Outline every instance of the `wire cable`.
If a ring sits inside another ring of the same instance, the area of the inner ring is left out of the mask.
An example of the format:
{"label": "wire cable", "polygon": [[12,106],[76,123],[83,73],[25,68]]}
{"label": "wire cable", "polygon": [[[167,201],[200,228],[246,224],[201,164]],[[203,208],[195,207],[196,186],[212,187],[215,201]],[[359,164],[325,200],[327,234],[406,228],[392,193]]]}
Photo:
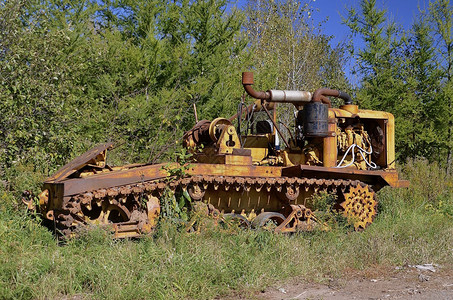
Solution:
{"label": "wire cable", "polygon": [[[377,166],[374,162],[370,161],[369,163],[364,154],[368,155],[372,153],[372,147],[370,144],[370,150],[368,151],[365,150],[356,144],[352,144],[347,150],[344,155],[340,162],[336,167],[337,168],[343,168],[351,166],[354,163],[355,159],[355,151],[356,147],[359,151],[360,156],[361,155],[365,162],[370,168],[375,169],[377,168]],[[351,162],[346,165],[342,166],[343,163],[348,154],[351,149],[352,149],[352,158]]]}

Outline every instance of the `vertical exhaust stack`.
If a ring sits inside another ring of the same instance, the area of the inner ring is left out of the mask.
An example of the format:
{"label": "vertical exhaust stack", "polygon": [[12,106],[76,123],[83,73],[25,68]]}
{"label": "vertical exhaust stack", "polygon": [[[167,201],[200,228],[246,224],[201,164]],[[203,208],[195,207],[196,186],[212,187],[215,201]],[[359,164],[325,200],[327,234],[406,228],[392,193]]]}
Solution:
{"label": "vertical exhaust stack", "polygon": [[247,94],[256,99],[265,100],[270,100],[271,98],[269,93],[265,92],[259,92],[254,90],[252,86],[254,83],[254,79],[253,72],[243,72],[242,75],[242,84]]}

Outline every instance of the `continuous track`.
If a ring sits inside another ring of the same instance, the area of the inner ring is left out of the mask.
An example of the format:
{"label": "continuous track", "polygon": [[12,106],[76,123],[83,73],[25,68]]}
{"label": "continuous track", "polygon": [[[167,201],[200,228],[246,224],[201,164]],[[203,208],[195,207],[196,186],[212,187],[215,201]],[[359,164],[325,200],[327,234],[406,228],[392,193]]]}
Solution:
{"label": "continuous track", "polygon": [[[269,194],[278,193],[284,195],[284,206],[296,208],[295,203],[301,191],[311,191],[316,192],[322,190],[338,194],[337,207],[343,210],[345,216],[352,219],[357,230],[362,229],[372,222],[376,214],[376,201],[374,191],[367,185],[357,180],[300,178],[288,177],[246,177],[198,175],[179,179],[173,178],[139,183],[105,189],[100,189],[72,196],[64,202],[61,209],[55,212],[55,226],[64,236],[71,236],[83,225],[93,224],[111,226],[117,237],[125,237],[138,236],[151,231],[156,226],[160,211],[159,199],[163,196],[165,190],[187,189],[193,200],[203,200],[205,190],[224,191],[231,193],[248,193],[252,191]],[[307,213],[311,212],[299,205]],[[290,212],[284,216],[290,218]],[[257,211],[258,215],[264,211]]]}

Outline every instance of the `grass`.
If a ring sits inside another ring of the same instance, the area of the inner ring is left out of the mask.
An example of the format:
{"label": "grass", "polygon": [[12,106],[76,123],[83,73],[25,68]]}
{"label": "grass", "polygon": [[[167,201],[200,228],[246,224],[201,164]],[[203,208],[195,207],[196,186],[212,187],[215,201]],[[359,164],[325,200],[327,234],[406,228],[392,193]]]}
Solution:
{"label": "grass", "polygon": [[408,264],[436,263],[442,265],[453,265],[453,218],[451,214],[453,206],[453,180],[437,166],[420,161],[406,163],[403,171],[412,184],[409,189],[385,189],[379,193],[380,205],[380,214],[373,224],[363,232],[359,233],[340,228],[327,232],[302,233],[289,236],[272,234],[267,232],[247,231],[232,234],[213,229],[197,234],[181,234],[172,224],[163,222],[155,236],[136,240],[113,241],[103,230],[95,230],[84,233],[80,238],[71,240],[65,245],[59,245],[50,232],[39,224],[37,219],[14,205],[16,197],[10,192],[0,193],[0,299],[43,299],[76,296],[89,299],[210,299],[235,293],[251,296],[256,292],[279,281],[284,281],[297,276],[310,281],[318,281],[342,276],[346,270],[364,270],[382,266],[400,266]]}

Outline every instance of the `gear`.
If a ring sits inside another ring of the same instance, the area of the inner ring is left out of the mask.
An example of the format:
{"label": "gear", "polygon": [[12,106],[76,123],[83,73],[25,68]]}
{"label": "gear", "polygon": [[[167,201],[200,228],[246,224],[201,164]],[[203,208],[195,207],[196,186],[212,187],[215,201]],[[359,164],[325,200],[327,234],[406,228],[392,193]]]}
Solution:
{"label": "gear", "polygon": [[343,215],[354,225],[354,229],[357,231],[365,229],[368,225],[372,223],[377,213],[377,206],[376,195],[374,191],[367,185],[363,184],[358,184],[354,186],[350,186],[348,192],[343,193],[344,201],[340,205],[343,210]]}

